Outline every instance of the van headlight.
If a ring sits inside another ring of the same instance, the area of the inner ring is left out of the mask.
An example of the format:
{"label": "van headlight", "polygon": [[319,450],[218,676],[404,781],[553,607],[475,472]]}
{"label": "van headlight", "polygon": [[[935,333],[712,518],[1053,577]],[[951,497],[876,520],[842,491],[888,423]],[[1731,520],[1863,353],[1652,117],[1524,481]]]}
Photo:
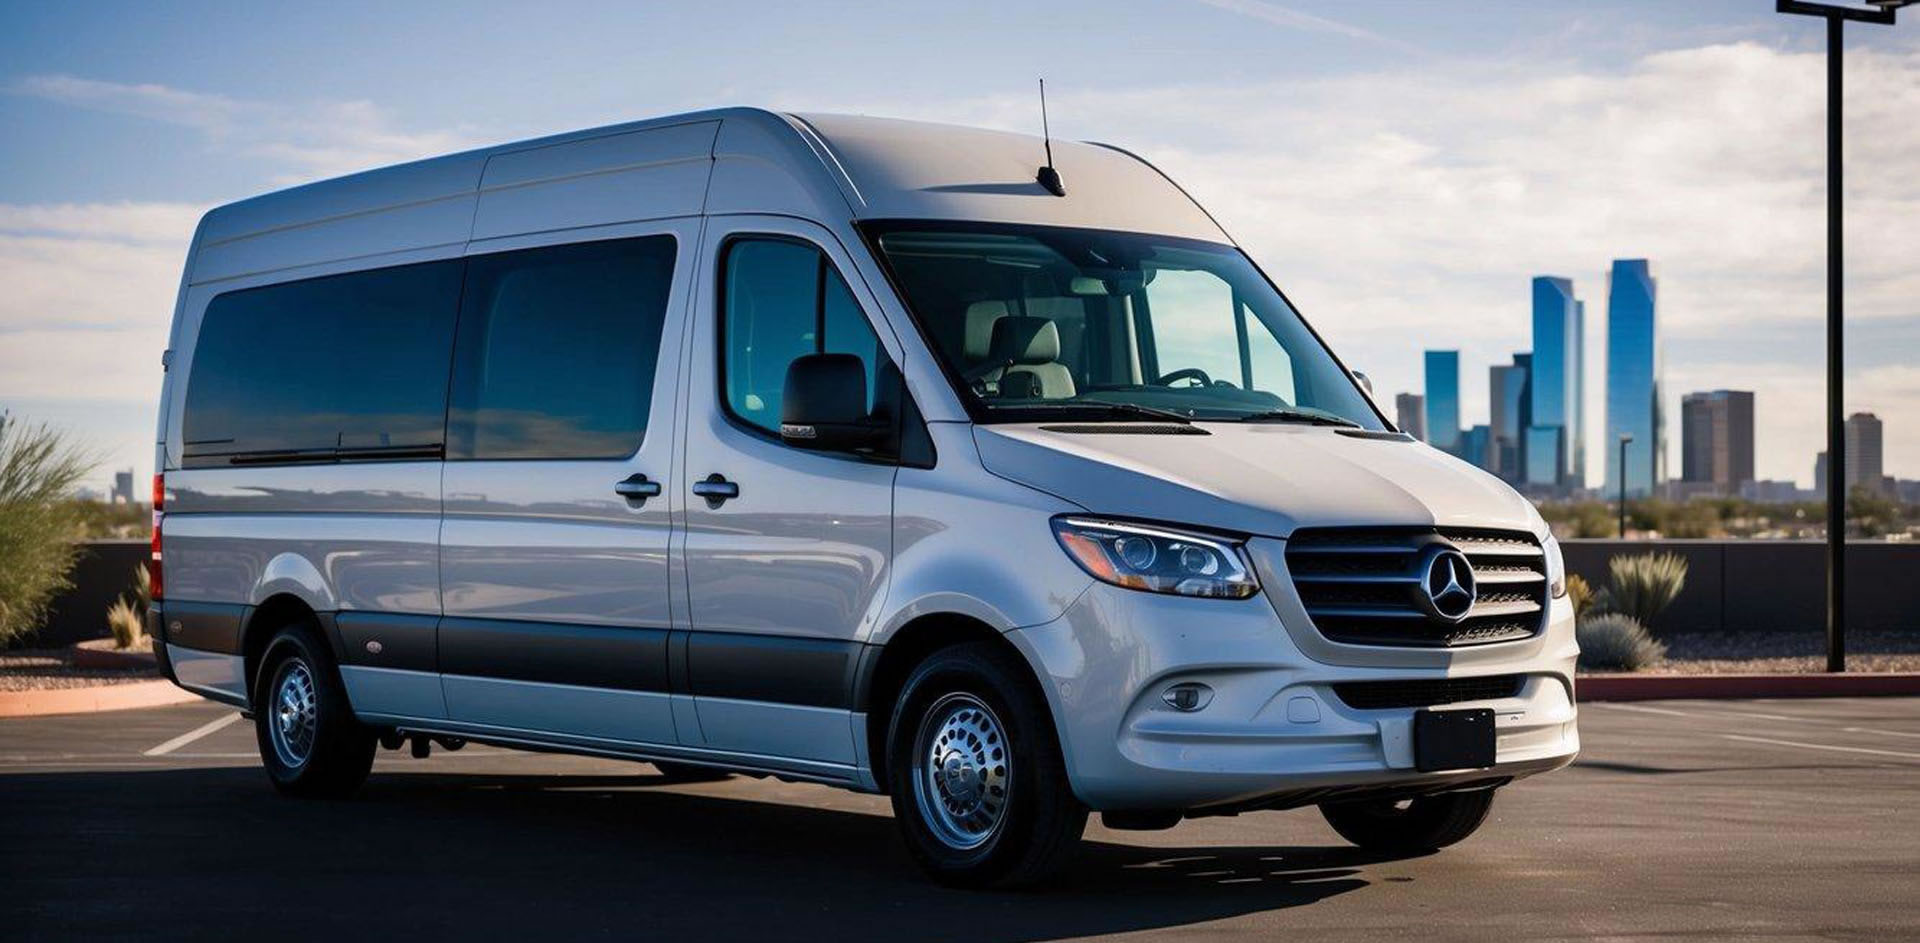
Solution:
{"label": "van headlight", "polygon": [[1097,579],[1113,585],[1146,591],[1198,597],[1242,599],[1254,595],[1259,588],[1238,542],[1220,537],[1153,526],[1063,515],[1051,521],[1059,543],[1081,568]]}
{"label": "van headlight", "polygon": [[1542,547],[1545,557],[1546,572],[1551,598],[1563,598],[1568,592],[1564,561],[1561,548],[1556,538],[1550,534],[1542,541]]}

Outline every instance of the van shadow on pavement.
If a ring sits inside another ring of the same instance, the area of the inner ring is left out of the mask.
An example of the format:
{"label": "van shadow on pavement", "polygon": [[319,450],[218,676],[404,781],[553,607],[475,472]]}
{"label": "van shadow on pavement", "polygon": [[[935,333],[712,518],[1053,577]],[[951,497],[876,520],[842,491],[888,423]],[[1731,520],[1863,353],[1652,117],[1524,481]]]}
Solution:
{"label": "van shadow on pavement", "polygon": [[1351,848],[1140,847],[1088,841],[1071,872],[1044,890],[1018,893],[959,892],[929,884],[912,865],[887,816],[633,787],[660,784],[655,776],[376,774],[356,800],[294,801],[275,796],[254,767],[0,776],[6,840],[0,862],[9,884],[0,920],[26,937],[114,936],[327,938],[410,935],[545,938],[966,940],[974,943],[1039,940],[1177,926],[1304,905],[1368,886],[1363,867],[1386,860]]}

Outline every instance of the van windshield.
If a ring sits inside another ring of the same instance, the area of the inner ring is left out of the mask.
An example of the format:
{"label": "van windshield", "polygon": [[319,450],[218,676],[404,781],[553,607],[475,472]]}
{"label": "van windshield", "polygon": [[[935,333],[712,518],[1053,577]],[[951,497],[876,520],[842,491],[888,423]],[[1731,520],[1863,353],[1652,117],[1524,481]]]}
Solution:
{"label": "van windshield", "polygon": [[984,421],[1030,421],[1038,419],[1125,420],[1158,417],[1197,420],[1324,423],[1378,430],[1385,426],[1364,395],[1275,289],[1236,248],[1170,237],[1021,225],[902,222],[878,224],[869,229],[904,299],[947,371]]}

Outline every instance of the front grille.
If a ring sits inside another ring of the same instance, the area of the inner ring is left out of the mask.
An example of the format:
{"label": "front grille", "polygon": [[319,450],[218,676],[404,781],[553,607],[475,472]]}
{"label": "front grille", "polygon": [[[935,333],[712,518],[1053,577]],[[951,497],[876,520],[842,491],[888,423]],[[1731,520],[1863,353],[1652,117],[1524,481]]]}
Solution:
{"label": "front grille", "polygon": [[1523,675],[1511,674],[1484,677],[1348,682],[1335,683],[1331,686],[1337,697],[1350,707],[1362,710],[1398,709],[1510,698],[1518,695],[1524,681]]}
{"label": "front grille", "polygon": [[[1329,640],[1346,644],[1409,647],[1456,647],[1518,640],[1539,633],[1548,602],[1544,552],[1535,538],[1524,532],[1447,529],[1303,529],[1288,540],[1285,558],[1297,591],[1316,629]],[[1423,565],[1435,544],[1453,547],[1466,556],[1476,584],[1476,597],[1465,618],[1455,623],[1430,615],[1422,600],[1425,594]]]}

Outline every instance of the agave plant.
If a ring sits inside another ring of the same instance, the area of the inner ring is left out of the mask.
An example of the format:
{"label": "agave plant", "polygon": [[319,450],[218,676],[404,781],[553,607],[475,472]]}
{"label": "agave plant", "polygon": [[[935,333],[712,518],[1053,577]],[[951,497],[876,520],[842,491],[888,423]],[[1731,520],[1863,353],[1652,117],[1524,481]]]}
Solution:
{"label": "agave plant", "polygon": [[1643,625],[1631,617],[1618,613],[1607,613],[1580,619],[1576,625],[1576,636],[1580,650],[1578,664],[1581,669],[1637,671],[1657,664],[1665,658],[1666,646],[1654,639]]}
{"label": "agave plant", "polygon": [[1604,610],[1629,616],[1643,626],[1651,625],[1659,614],[1677,598],[1684,586],[1688,568],[1685,558],[1675,553],[1665,552],[1612,557],[1609,561],[1610,584],[1604,595]]}

